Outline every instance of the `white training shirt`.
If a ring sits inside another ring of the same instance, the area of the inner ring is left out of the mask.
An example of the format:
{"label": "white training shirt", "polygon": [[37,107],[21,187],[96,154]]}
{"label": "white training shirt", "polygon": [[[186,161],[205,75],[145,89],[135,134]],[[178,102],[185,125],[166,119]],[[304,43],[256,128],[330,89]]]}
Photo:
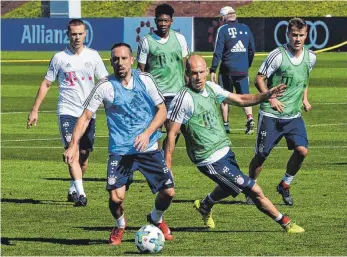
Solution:
{"label": "white training shirt", "polygon": [[[102,102],[106,110],[111,107],[114,101],[115,93],[112,84],[108,81],[104,81],[106,82],[99,83],[94,87],[84,105],[86,109],[94,113],[96,112]],[[144,72],[140,72],[140,78],[143,82],[146,88],[147,93],[149,94],[153,101],[156,106],[164,102],[164,98],[158,90],[156,85],[152,77],[149,73]],[[124,87],[129,90],[133,90],[134,84],[133,77],[132,76],[127,86]],[[152,151],[158,149],[158,143],[155,143],[152,147],[148,148],[145,152]],[[117,79],[112,75],[107,78],[112,79]]]}
{"label": "white training shirt", "polygon": [[[280,48],[276,48],[276,49],[269,53],[269,54],[266,59],[262,64],[258,71],[261,74],[267,77],[268,79],[272,75],[279,69],[282,62],[282,52]],[[304,51],[297,57],[293,56],[291,52],[288,50],[287,45],[284,45],[285,51],[292,64],[297,65],[299,65],[302,61],[304,57]],[[312,70],[316,62],[316,55],[313,51],[309,50],[310,71]]]}
{"label": "white training shirt", "polygon": [[[149,48],[148,39],[144,36],[140,41],[138,46],[137,59],[138,63],[146,64],[149,53]],[[182,57],[186,57],[189,53],[189,50],[185,37],[181,34],[175,31],[174,32],[181,46],[182,50]],[[169,35],[167,38],[163,38],[159,36],[155,33],[153,33],[151,34],[154,40],[161,44],[163,44],[167,43],[170,37]]]}
{"label": "white training shirt", "polygon": [[[169,108],[168,112],[167,117],[170,121],[175,122],[181,124],[186,124],[192,116],[194,112],[194,104],[193,99],[191,95],[185,91],[183,91],[175,97],[172,101]],[[228,146],[214,152],[211,156],[196,165],[199,166],[204,166],[216,162],[227,154],[230,148]],[[225,90],[217,84],[210,81],[206,81],[206,83],[212,90],[216,94],[218,103],[222,103],[224,99],[228,96],[230,92]],[[208,97],[208,93],[205,87],[205,89],[199,93],[204,97]]]}
{"label": "white training shirt", "polygon": [[74,54],[67,48],[63,51],[56,53],[51,60],[45,77],[48,81],[53,82],[58,78],[59,86],[59,97],[57,111],[57,115],[70,115],[76,117],[80,117],[84,109],[83,104],[90,93],[94,86],[94,75],[98,79],[106,77],[108,73],[104,64],[98,52],[85,46],[79,55]]}

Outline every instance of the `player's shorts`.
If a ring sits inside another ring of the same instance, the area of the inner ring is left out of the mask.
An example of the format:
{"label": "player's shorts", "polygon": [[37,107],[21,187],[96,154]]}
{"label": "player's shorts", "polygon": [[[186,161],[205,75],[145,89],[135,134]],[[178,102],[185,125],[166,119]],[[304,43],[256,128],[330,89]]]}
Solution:
{"label": "player's shorts", "polygon": [[231,74],[227,74],[219,73],[218,78],[218,82],[221,87],[230,92],[231,92],[239,94],[249,94],[249,77],[247,76],[232,76]]}
{"label": "player's shorts", "polygon": [[125,185],[127,190],[129,189],[130,185],[133,181],[133,174],[137,169],[144,175],[150,188],[153,194],[161,190],[161,189],[172,188],[174,187],[174,181],[170,171],[166,164],[164,160],[163,152],[159,150],[149,152],[141,153],[130,155],[109,155],[107,173],[107,184],[106,189],[111,190],[123,187]]}
{"label": "player's shorts", "polygon": [[[70,144],[74,128],[77,122],[78,118],[73,116],[67,115],[60,115],[59,117],[58,115],[59,128],[62,141],[65,148],[68,148],[69,144]],[[79,145],[80,150],[83,150],[92,151],[93,149],[95,134],[95,119],[91,119],[89,124],[83,136],[81,137]]]}
{"label": "player's shorts", "polygon": [[255,154],[260,155],[265,158],[269,155],[272,149],[279,143],[283,136],[285,137],[287,144],[288,149],[292,150],[299,146],[304,146],[306,149],[308,146],[308,140],[305,125],[303,120],[301,117],[290,119],[281,119],[265,116],[259,113],[258,122],[258,131],[255,150]]}
{"label": "player's shorts", "polygon": [[214,181],[222,188],[226,191],[230,193],[234,198],[240,193],[244,191],[249,191],[255,184],[254,180],[243,174],[238,165],[235,159],[234,153],[230,150],[225,156],[216,162],[203,166],[199,166],[197,167],[201,172]]}

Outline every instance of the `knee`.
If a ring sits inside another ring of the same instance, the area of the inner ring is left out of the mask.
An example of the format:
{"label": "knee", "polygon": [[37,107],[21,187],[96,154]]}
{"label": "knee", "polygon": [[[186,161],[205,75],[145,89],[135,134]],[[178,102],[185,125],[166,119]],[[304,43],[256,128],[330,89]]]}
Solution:
{"label": "knee", "polygon": [[175,195],[175,189],[173,188],[167,188],[163,190],[160,193],[161,198],[169,200],[173,199]]}
{"label": "knee", "polygon": [[262,166],[265,161],[267,157],[267,154],[265,153],[257,153],[254,157],[252,161],[256,166]]}
{"label": "knee", "polygon": [[253,187],[250,189],[250,193],[255,197],[258,199],[260,199],[264,197],[263,191],[262,190],[260,186],[256,183],[255,183]]}
{"label": "knee", "polygon": [[118,205],[122,204],[125,198],[125,195],[124,194],[120,194],[114,191],[111,191],[110,194],[110,201],[117,205]]}
{"label": "knee", "polygon": [[297,147],[295,151],[300,155],[300,156],[305,157],[308,155],[308,150],[307,148],[303,146],[298,146],[300,147]]}

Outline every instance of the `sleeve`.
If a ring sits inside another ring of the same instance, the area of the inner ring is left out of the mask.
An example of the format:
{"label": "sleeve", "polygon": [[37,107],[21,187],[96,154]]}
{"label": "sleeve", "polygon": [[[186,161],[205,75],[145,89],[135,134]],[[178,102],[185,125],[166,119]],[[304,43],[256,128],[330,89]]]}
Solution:
{"label": "sleeve", "polygon": [[149,94],[156,106],[164,102],[164,98],[160,91],[159,90],[152,76],[148,73],[145,75],[140,75],[141,80],[143,81],[146,87],[147,93]]}
{"label": "sleeve", "polygon": [[316,55],[313,51],[309,50],[309,54],[310,68],[310,72],[311,72],[316,62]]}
{"label": "sleeve", "polygon": [[177,38],[181,46],[182,50],[182,57],[185,57],[189,55],[190,53],[189,48],[187,42],[185,38],[182,34],[178,33],[176,33]]}
{"label": "sleeve", "polygon": [[48,64],[48,69],[46,73],[45,78],[46,79],[51,82],[53,82],[55,81],[58,74],[60,68],[59,65],[59,60],[57,56],[58,55],[54,55],[50,61],[49,66]]}
{"label": "sleeve", "polygon": [[279,68],[282,62],[282,54],[281,49],[277,48],[271,52],[270,53],[265,60],[258,71],[258,73],[259,73],[267,77],[268,78],[272,76]]}
{"label": "sleeve", "polygon": [[192,116],[194,111],[194,107],[193,100],[190,94],[185,90],[183,90],[177,95],[175,97],[172,101],[169,108],[167,116],[167,119],[173,122],[175,122],[181,124],[186,124]]}
{"label": "sleeve", "polygon": [[254,57],[255,53],[255,44],[253,35],[250,29],[248,27],[249,37],[248,54],[248,64],[249,66],[247,67],[251,67]]}
{"label": "sleeve", "polygon": [[221,60],[224,47],[225,39],[224,35],[222,34],[221,29],[224,26],[222,26],[218,29],[217,33],[214,51],[211,68],[210,69],[211,72],[215,72]]}
{"label": "sleeve", "polygon": [[95,76],[98,78],[96,79],[100,79],[108,76],[108,72],[102,59],[98,52],[96,55],[95,63],[96,61],[95,70]]}
{"label": "sleeve", "polygon": [[211,82],[208,82],[208,84],[214,93],[216,94],[218,102],[221,103],[226,99],[230,92],[224,89],[219,85],[215,83]]}
{"label": "sleeve", "polygon": [[114,99],[114,91],[111,83],[109,82],[99,82],[93,89],[87,98],[83,105],[85,109],[86,109],[94,113],[95,113],[101,104],[104,103],[104,105],[105,109],[109,108],[112,104]]}
{"label": "sleeve", "polygon": [[149,48],[148,41],[146,37],[143,37],[140,41],[138,47],[137,57],[137,61],[140,63],[145,64],[147,63],[147,60],[149,52]]}

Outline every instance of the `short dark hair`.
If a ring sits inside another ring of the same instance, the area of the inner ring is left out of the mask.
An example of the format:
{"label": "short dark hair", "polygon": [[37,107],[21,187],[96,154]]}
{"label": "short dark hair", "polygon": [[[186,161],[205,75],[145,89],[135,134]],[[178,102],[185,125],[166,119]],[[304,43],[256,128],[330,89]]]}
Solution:
{"label": "short dark hair", "polygon": [[126,43],[122,42],[121,42],[114,44],[111,49],[112,52],[115,48],[121,47],[123,46],[128,48],[131,55],[132,55],[132,50],[130,45]]}
{"label": "short dark hair", "polygon": [[155,17],[158,17],[162,15],[163,14],[169,15],[172,19],[174,12],[174,11],[173,7],[168,4],[160,4],[162,5],[158,5],[155,10]]}
{"label": "short dark hair", "polygon": [[70,33],[71,29],[71,25],[72,26],[84,25],[85,28],[85,23],[80,19],[73,19],[69,21],[68,25],[68,29],[67,33]]}
{"label": "short dark hair", "polygon": [[305,27],[307,27],[307,25],[305,21],[306,20],[304,20],[300,18],[294,17],[296,18],[292,18],[288,23],[288,31],[289,33],[292,29],[292,27],[297,27],[295,28],[301,29]]}

